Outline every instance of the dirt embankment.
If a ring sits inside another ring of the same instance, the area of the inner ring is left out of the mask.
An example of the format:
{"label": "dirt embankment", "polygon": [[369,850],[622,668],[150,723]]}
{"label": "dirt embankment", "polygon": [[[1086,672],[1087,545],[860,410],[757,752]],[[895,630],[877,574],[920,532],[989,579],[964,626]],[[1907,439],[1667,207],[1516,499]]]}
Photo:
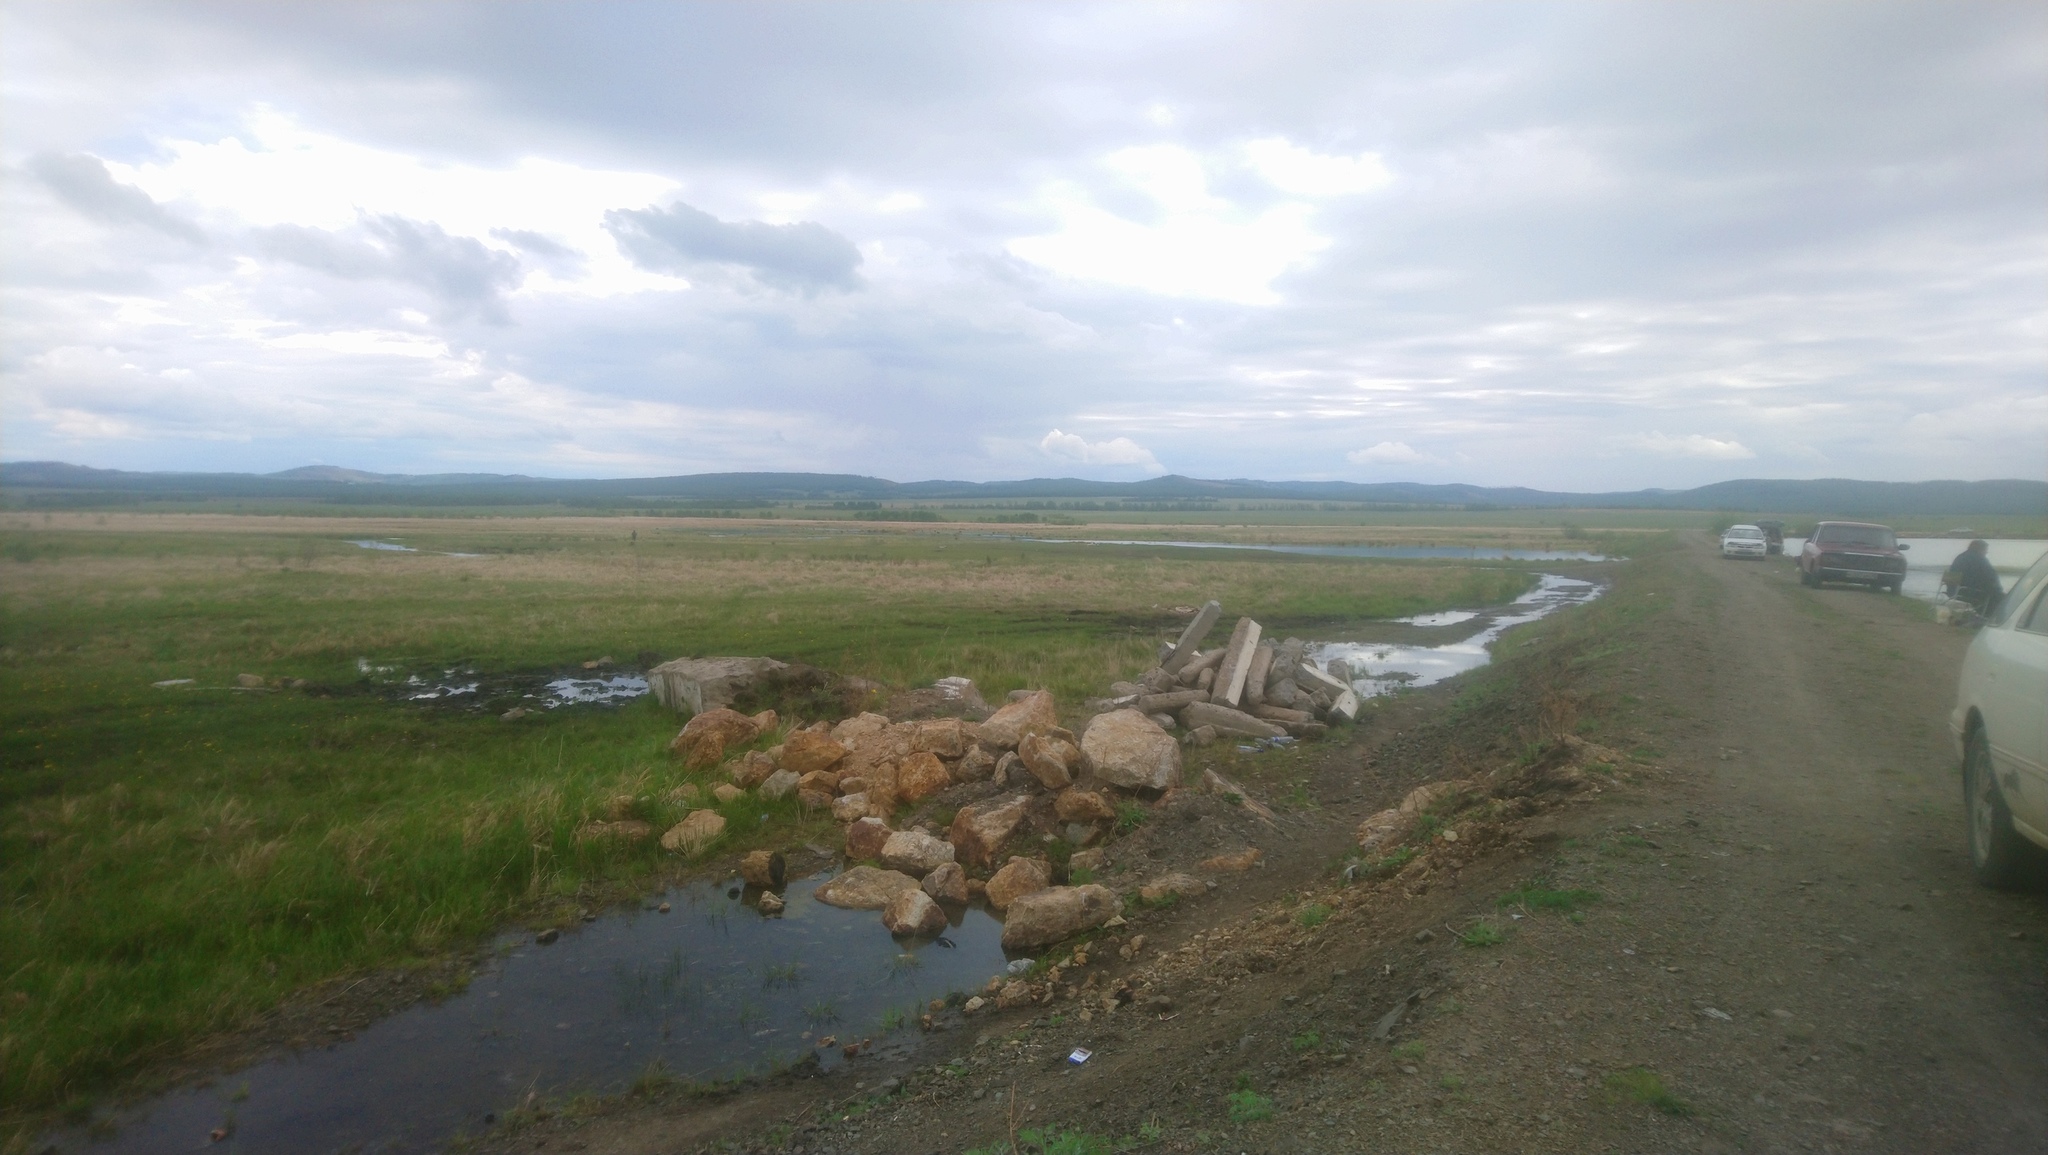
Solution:
{"label": "dirt embankment", "polygon": [[[2048,907],[2040,894],[1985,893],[1970,882],[1945,717],[1967,635],[1929,623],[1922,607],[1877,593],[1799,589],[1788,564],[1721,562],[1702,546],[1633,563],[1602,603],[1507,638],[1507,661],[1469,686],[1404,698],[1353,744],[1300,764],[1244,762],[1247,789],[1276,804],[1276,821],[1169,807],[1118,849],[1110,881],[1128,885],[1252,843],[1267,852],[1259,869],[1205,874],[1214,891],[1134,916],[1119,938],[1097,943],[1042,1004],[952,1018],[910,1055],[711,1097],[668,1091],[519,1123],[485,1139],[484,1150],[954,1152],[1071,1131],[1160,1151],[2024,1151],[2048,1149]],[[1431,780],[1480,780],[1369,870],[1340,873],[1358,822]],[[1528,788],[1560,755],[1532,759],[1529,743],[1568,728],[1620,754],[1568,760],[1580,789]]]}

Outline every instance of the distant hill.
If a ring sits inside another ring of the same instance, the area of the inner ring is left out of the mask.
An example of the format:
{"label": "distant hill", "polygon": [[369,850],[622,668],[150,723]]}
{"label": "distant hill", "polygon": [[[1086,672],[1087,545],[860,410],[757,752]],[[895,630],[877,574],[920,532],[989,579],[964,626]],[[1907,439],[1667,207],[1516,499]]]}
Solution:
{"label": "distant hill", "polygon": [[648,503],[744,504],[798,501],[910,502],[1079,499],[1154,502],[1221,500],[1318,501],[1430,507],[1655,508],[1877,517],[1911,514],[1975,515],[2048,513],[2048,482],[2031,480],[1880,482],[1845,479],[1728,481],[1687,490],[1575,493],[1451,484],[1214,480],[1171,475],[1134,482],[1106,482],[1067,478],[993,482],[929,481],[902,483],[857,475],[797,473],[720,473],[636,479],[565,479],[496,474],[382,475],[332,466],[310,466],[269,474],[144,472],[105,470],[56,462],[0,463],[0,489],[11,502],[52,505],[231,498],[416,506],[560,505],[601,507]]}

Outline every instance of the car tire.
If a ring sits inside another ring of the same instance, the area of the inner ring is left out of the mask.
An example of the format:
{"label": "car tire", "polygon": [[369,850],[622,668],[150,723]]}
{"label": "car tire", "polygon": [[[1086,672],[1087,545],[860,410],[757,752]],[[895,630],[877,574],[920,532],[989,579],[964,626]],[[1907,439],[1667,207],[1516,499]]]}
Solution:
{"label": "car tire", "polygon": [[1988,740],[1982,726],[1971,731],[1964,753],[1963,778],[1970,857],[1974,873],[1980,884],[2000,890],[2018,887],[2040,863],[2040,852],[2013,829],[2011,815],[1999,791],[1991,762]]}

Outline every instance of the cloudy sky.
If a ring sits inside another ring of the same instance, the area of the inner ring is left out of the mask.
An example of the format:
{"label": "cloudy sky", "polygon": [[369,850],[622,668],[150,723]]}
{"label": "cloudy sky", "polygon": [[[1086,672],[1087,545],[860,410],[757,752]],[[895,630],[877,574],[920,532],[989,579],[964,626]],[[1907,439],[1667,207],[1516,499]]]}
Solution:
{"label": "cloudy sky", "polygon": [[1460,481],[1576,490],[1690,485],[1733,477],[2048,477],[2048,6],[2021,3],[713,4],[549,3],[0,3],[0,456],[136,469],[272,470],[318,462],[391,472],[487,471],[623,476],[738,470],[846,471],[900,479],[1151,476]]}

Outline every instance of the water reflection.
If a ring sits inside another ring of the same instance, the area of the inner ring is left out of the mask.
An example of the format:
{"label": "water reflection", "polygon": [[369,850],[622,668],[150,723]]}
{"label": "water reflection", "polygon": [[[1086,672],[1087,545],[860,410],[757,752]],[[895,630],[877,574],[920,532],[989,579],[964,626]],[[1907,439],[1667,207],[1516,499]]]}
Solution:
{"label": "water reflection", "polygon": [[[1606,588],[1592,582],[1544,573],[1535,588],[1499,610],[1470,613],[1464,620],[1486,619],[1484,627],[1458,641],[1434,646],[1365,642],[1323,642],[1310,645],[1307,656],[1325,667],[1333,659],[1342,659],[1352,670],[1352,685],[1361,697],[1380,696],[1405,687],[1426,686],[1485,665],[1490,659],[1489,646],[1508,628],[1540,619],[1561,608],[1583,604],[1596,598]],[[1440,624],[1416,619],[1406,619],[1413,624]]]}
{"label": "water reflection", "polygon": [[[62,1152],[128,1153],[230,1150],[240,1153],[373,1152],[391,1154],[437,1150],[458,1133],[479,1131],[534,1089],[549,1097],[577,1090],[619,1091],[653,1065],[691,1080],[730,1076],[816,1053],[827,1067],[843,1061],[837,1048],[818,1048],[821,1036],[914,1043],[916,1027],[886,1036],[884,1018],[913,1024],[922,1003],[956,990],[976,990],[1005,968],[998,921],[982,908],[958,909],[942,940],[898,941],[885,932],[875,911],[843,911],[812,901],[822,876],[789,884],[783,915],[764,918],[732,884],[700,883],[661,895],[675,913],[631,910],[567,932],[553,946],[536,946],[526,934],[501,939],[502,955],[461,994],[435,1006],[423,1004],[366,1028],[351,1042],[308,1048],[115,1116],[117,1134],[97,1143],[78,1133],[53,1137]],[[216,1147],[208,1132],[232,1121],[231,1140]]]}

